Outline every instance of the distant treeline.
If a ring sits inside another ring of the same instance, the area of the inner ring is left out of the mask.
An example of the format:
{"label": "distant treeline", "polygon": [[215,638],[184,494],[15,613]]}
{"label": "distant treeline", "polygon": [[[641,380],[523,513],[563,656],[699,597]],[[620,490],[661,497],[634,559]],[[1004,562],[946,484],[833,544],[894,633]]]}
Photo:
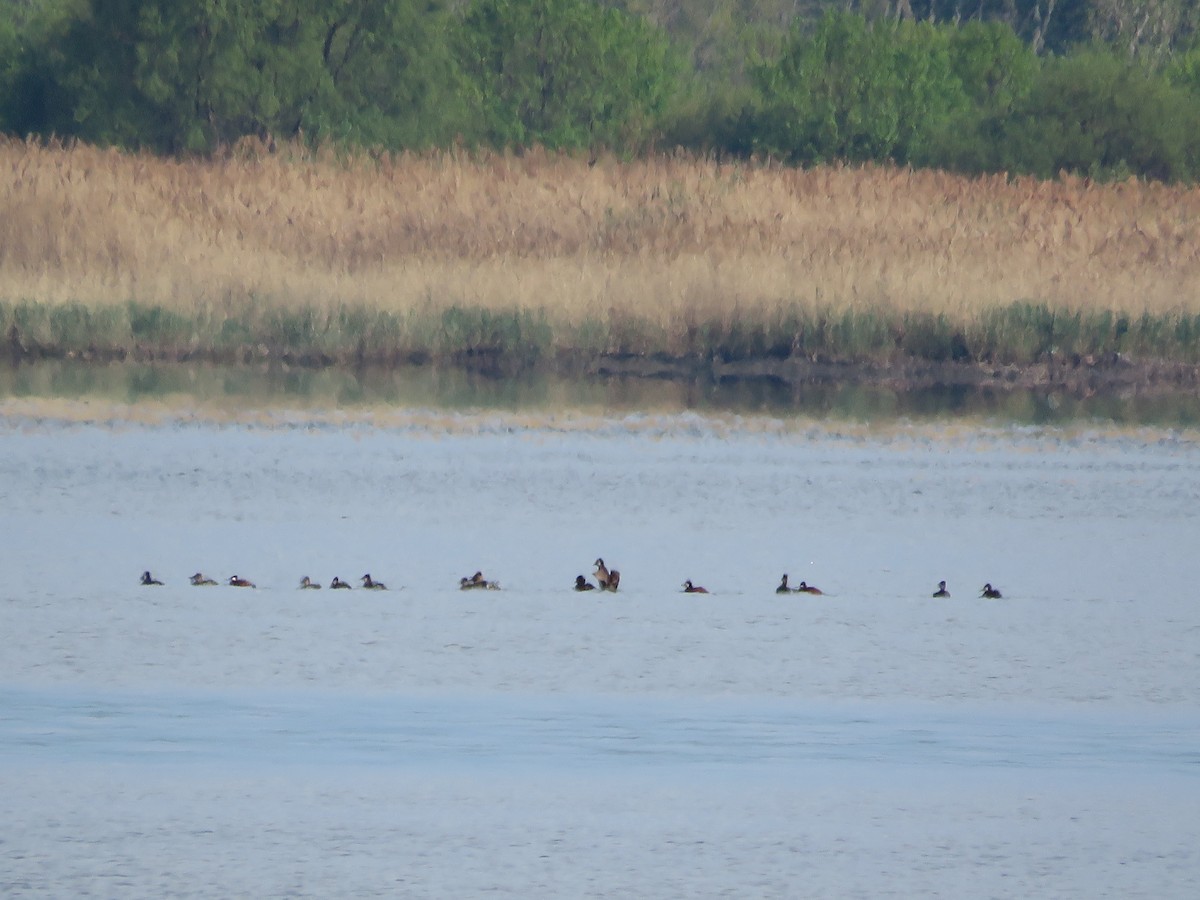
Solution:
{"label": "distant treeline", "polygon": [[769,157],[795,163],[886,161],[969,173],[1003,171],[1053,177],[1063,170],[1108,180],[1136,175],[1169,181],[1200,181],[1200,4],[1189,0],[429,0],[13,0],[0,6],[0,132],[65,138],[167,154],[209,154],[248,138],[392,150],[440,147],[547,148],[632,155],[678,147],[705,154]]}

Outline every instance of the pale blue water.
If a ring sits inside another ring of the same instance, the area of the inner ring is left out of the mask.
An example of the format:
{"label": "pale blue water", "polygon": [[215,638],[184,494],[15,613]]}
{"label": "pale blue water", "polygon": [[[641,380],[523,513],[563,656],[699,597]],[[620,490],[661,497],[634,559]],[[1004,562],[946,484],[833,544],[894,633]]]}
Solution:
{"label": "pale blue water", "polygon": [[[1200,885],[1200,608],[1193,586],[1200,525],[1200,448],[1177,435],[1011,432],[739,433],[697,417],[633,420],[582,433],[475,423],[469,416],[442,431],[426,428],[71,427],[13,422],[0,432],[0,521],[5,539],[0,618],[0,893],[19,896],[961,896],[1193,897]],[[624,573],[619,595],[576,595],[568,586],[600,554]],[[299,576],[355,578],[367,570],[393,587],[388,593],[297,591]],[[256,591],[187,586],[195,571],[254,578]],[[775,596],[781,572],[822,585],[826,597]],[[501,592],[457,592],[457,578],[480,568],[505,586]],[[1005,601],[978,600],[984,580],[1003,587]],[[707,584],[710,596],[681,595],[684,577]],[[162,589],[136,585],[146,567],[168,582]],[[950,580],[952,601],[929,598],[938,579]]]}
{"label": "pale blue water", "polygon": [[781,772],[815,763],[884,764],[905,767],[995,768],[1047,772],[1142,772],[1200,779],[1200,722],[1193,713],[1086,717],[1077,713],[966,709],[952,710],[890,704],[842,706],[757,700],[658,699],[570,695],[566,697],[428,695],[371,697],[311,694],[93,693],[56,689],[0,691],[0,759],[72,763],[121,762],[142,766],[231,765],[362,766],[384,768],[607,771],[698,768],[713,778]]}

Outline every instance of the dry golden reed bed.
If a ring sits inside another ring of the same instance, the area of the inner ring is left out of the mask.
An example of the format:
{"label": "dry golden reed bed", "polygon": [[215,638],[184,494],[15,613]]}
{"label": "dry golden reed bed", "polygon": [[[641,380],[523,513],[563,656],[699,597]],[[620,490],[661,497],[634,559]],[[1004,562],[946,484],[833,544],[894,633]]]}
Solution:
{"label": "dry golden reed bed", "polygon": [[1103,185],[1077,179],[977,178],[885,167],[795,169],[662,156],[629,162],[584,160],[541,153],[474,156],[463,153],[345,158],[290,150],[272,156],[250,145],[219,160],[176,161],[85,146],[51,147],[9,140],[0,145],[0,304],[109,306],[134,302],[213,322],[245,311],[366,309],[401,315],[435,315],[454,306],[541,313],[550,325],[577,328],[634,317],[664,331],[667,352],[684,352],[697,323],[779,318],[786,310],[875,313],[926,312],[964,323],[1015,302],[1044,304],[1055,309],[1162,315],[1200,315],[1200,189],[1133,182]]}

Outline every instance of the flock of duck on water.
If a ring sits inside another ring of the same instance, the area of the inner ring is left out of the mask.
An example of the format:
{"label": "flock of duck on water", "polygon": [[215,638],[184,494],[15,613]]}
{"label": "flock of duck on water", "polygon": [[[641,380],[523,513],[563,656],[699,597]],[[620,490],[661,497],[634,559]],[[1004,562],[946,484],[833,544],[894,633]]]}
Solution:
{"label": "flock of duck on water", "polygon": [[[601,557],[595,561],[594,577],[597,583],[592,585],[582,574],[576,577],[573,589],[579,592],[596,590],[617,592],[620,582],[620,572],[607,567]],[[463,576],[459,582],[460,590],[500,590],[499,582],[486,579],[480,570],[469,576]],[[775,589],[775,594],[802,593],[812,595],[823,595],[825,591],[804,581],[795,586],[789,585],[789,575],[783,574],[780,584]],[[386,590],[387,586],[367,573],[360,577],[362,590]],[[190,583],[195,586],[216,586],[218,582],[198,572],[190,577]],[[689,579],[682,582],[683,593],[708,594],[708,590]],[[254,583],[235,574],[229,578],[226,584],[233,587],[256,588]],[[988,583],[983,586],[980,596],[989,599],[1000,599],[1002,595],[1000,591]],[[162,586],[163,582],[157,579],[147,570],[141,575],[141,585],[146,586]],[[938,581],[937,590],[932,594],[932,598],[947,598],[951,596],[947,588],[947,581]],[[299,589],[321,589],[322,585],[305,575],[299,583]],[[333,589],[353,589],[351,584],[335,575],[329,587]]]}

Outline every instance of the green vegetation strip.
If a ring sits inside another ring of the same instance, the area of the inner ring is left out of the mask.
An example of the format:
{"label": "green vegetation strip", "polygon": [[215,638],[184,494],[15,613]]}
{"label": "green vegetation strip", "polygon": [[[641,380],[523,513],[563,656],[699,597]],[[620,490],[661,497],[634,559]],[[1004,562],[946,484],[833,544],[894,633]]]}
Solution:
{"label": "green vegetation strip", "polygon": [[263,3],[258,0],[128,0],[25,0],[0,4],[0,134],[62,138],[178,156],[233,153],[288,144],[379,151],[535,147],[641,156],[651,147],[810,164],[833,161],[893,163],[958,171],[1022,173],[1050,179],[1065,171],[1116,182],[1132,176],[1185,183],[1200,181],[1200,7],[1192,0],[905,0],[755,0],[717,3],[670,0],[456,0],[452,3]]}
{"label": "green vegetation strip", "polygon": [[71,356],[122,357],[127,354],[171,358],[202,356],[232,360],[248,354],[318,365],[342,364],[356,360],[452,360],[483,356],[510,370],[535,369],[561,353],[590,357],[639,356],[726,363],[798,358],[834,362],[880,363],[911,362],[1029,365],[1070,358],[1098,366],[1123,358],[1193,365],[1200,364],[1200,314],[1131,315],[1106,311],[1066,311],[1028,302],[992,309],[967,322],[925,312],[825,311],[797,307],[772,317],[703,322],[679,334],[645,319],[622,317],[571,324],[554,322],[542,311],[499,311],[458,306],[436,311],[390,312],[341,305],[333,310],[248,310],[233,316],[202,312],[189,316],[157,306],[137,303],[100,307],[76,303],[58,305],[0,302],[0,327],[6,337],[2,353],[14,359]]}

